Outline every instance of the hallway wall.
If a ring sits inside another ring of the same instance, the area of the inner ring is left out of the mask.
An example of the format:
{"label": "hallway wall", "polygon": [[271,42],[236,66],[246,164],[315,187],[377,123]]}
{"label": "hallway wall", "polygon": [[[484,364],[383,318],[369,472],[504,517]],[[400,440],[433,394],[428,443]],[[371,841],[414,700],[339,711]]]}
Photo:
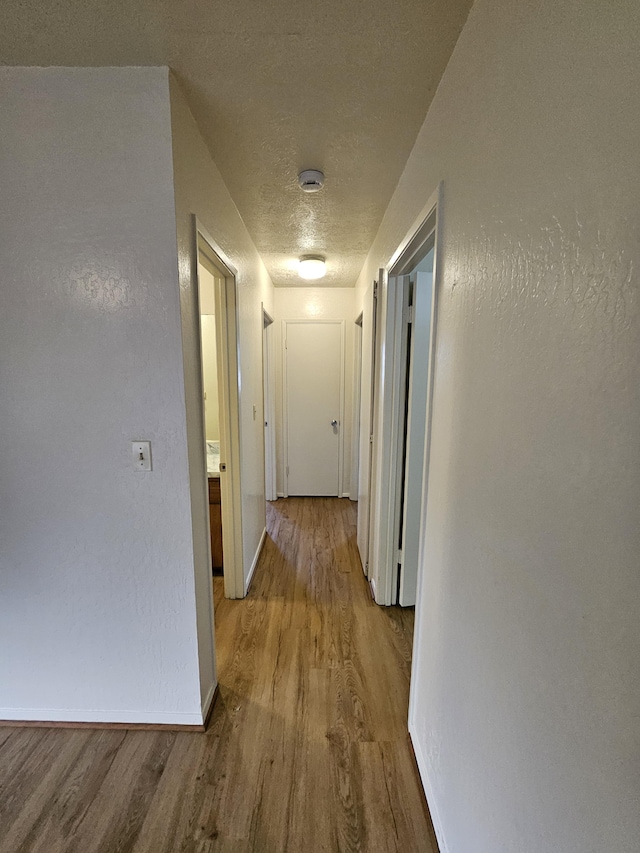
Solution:
{"label": "hallway wall", "polygon": [[[182,323],[188,424],[193,438],[191,442],[192,498],[195,540],[200,548],[197,559],[206,563],[205,545],[208,528],[208,504],[205,490],[198,487],[198,472],[206,470],[200,410],[202,393],[197,368],[198,351],[197,328],[199,321],[195,297],[196,273],[192,217],[194,213],[237,271],[240,401],[241,475],[244,578],[247,583],[265,525],[264,460],[262,366],[262,302],[269,313],[273,312],[273,285],[252,241],[202,138],[178,83],[171,73],[170,78],[171,108]],[[204,594],[198,600],[205,601]]]}
{"label": "hallway wall", "polygon": [[[28,69],[0,68],[0,110],[4,118],[0,144],[0,254],[2,261],[0,311],[0,719],[70,720],[199,724],[202,720],[195,625],[196,618],[174,209],[169,98],[166,69]],[[142,474],[132,469],[131,441],[150,439],[154,471]],[[214,677],[209,660],[208,687]]]}
{"label": "hallway wall", "polygon": [[[196,368],[199,319],[195,301],[194,212],[238,270],[241,400],[244,567],[247,578],[265,523],[262,429],[261,303],[273,312],[272,284],[168,69],[0,69],[0,106],[8,124],[0,142],[0,250],[4,264],[0,297],[0,719],[198,724],[216,685],[210,564],[207,559],[208,523],[200,377]],[[154,470],[141,474],[132,468],[131,441],[150,439]]]}
{"label": "hallway wall", "polygon": [[345,366],[344,385],[345,389],[343,439],[344,444],[343,481],[343,496],[348,497],[350,489],[353,413],[353,398],[355,319],[356,292],[354,288],[328,288],[306,286],[293,288],[274,288],[275,302],[274,346],[276,385],[276,487],[278,495],[282,495],[284,486],[283,361],[282,334],[282,321],[297,319],[330,319],[345,320]]}
{"label": "hallway wall", "polygon": [[629,853],[640,848],[638,755],[640,748],[640,572],[640,358],[638,202],[640,191],[639,165],[640,13],[637,3],[566,0],[516,4],[502,0],[476,0],[360,277],[359,296],[396,251],[440,181],[444,181],[440,291],[427,529],[415,651],[411,729],[443,853],[582,853],[606,850]]}

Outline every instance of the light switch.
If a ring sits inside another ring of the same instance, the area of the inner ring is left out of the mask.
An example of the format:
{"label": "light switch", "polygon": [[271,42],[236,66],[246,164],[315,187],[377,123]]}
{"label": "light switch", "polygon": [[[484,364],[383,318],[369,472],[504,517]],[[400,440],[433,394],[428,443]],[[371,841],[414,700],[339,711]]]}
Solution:
{"label": "light switch", "polygon": [[150,441],[136,441],[132,443],[132,456],[133,466],[136,471],[152,471]]}

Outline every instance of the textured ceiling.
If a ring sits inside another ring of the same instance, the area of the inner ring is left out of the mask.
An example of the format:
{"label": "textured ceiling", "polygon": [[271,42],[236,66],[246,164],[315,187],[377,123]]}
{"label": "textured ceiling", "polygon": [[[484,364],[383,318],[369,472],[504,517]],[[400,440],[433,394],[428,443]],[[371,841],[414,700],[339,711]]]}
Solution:
{"label": "textured ceiling", "polygon": [[[329,271],[321,284],[353,287],[473,0],[246,0],[3,0],[0,34],[0,63],[15,65],[170,65],[180,80],[205,139],[276,286],[301,285],[294,263],[302,253],[325,254]],[[297,186],[297,173],[304,168],[321,168],[327,175],[323,191],[305,196]]]}

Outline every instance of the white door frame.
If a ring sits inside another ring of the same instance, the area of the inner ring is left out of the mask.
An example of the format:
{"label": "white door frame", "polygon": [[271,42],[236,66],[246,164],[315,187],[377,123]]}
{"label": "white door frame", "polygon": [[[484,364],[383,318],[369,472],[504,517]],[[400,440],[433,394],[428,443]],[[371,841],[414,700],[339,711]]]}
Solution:
{"label": "white door frame", "polygon": [[289,447],[288,424],[288,393],[287,370],[287,326],[305,324],[328,324],[339,325],[341,330],[340,379],[339,428],[338,488],[338,494],[340,498],[343,494],[344,433],[344,383],[345,339],[345,321],[332,319],[283,319],[282,324],[282,332],[281,336],[282,346],[282,412],[283,434],[283,497],[288,497],[288,458]]}
{"label": "white door frame", "polygon": [[376,356],[372,461],[370,502],[369,563],[369,578],[374,598],[378,604],[391,604],[390,590],[391,586],[390,569],[395,552],[393,545],[391,524],[394,505],[390,492],[395,486],[394,468],[392,463],[393,437],[398,429],[394,425],[394,413],[391,407],[394,403],[393,377],[399,366],[396,351],[398,347],[395,332],[398,321],[396,317],[397,303],[396,290],[385,269],[381,269],[379,274],[378,297],[378,334],[376,338]]}
{"label": "white door frame", "polygon": [[[424,243],[429,234],[435,232],[431,329],[424,466],[423,501],[426,494],[430,446],[435,358],[437,303],[440,286],[440,266],[438,262],[443,185],[441,183],[414,223],[409,233],[387,264],[384,285],[379,291],[379,308],[381,312],[380,337],[377,343],[377,357],[379,368],[376,384],[373,478],[376,484],[372,511],[369,568],[372,589],[376,602],[383,605],[394,604],[397,598],[397,560],[398,544],[396,540],[398,504],[397,497],[400,467],[403,463],[397,452],[399,431],[403,429],[404,409],[400,410],[405,390],[401,386],[406,366],[406,336],[403,331],[403,324],[406,320],[404,302],[405,288],[401,278],[411,257]],[[420,535],[420,565],[422,565],[422,554],[426,503],[424,503]],[[419,596],[421,572],[418,574],[418,592]]]}
{"label": "white door frame", "polygon": [[275,387],[273,347],[273,325],[274,321],[262,304],[263,330],[263,401],[264,425],[265,484],[265,499],[269,501],[277,499],[276,482],[276,453],[275,430],[275,400],[273,391]]}
{"label": "white door frame", "polygon": [[[224,562],[224,585],[225,597],[232,599],[244,597],[241,484],[241,442],[239,408],[238,365],[238,332],[236,270],[213,239],[194,215],[196,247],[196,257],[203,253],[224,276],[224,284],[215,283],[215,317],[220,427],[221,503]],[[200,328],[198,323],[200,373],[202,381],[202,344]],[[200,314],[200,291],[198,282],[197,295],[197,309]],[[207,488],[206,465],[203,474],[203,487]],[[204,398],[201,413],[204,434]]]}
{"label": "white door frame", "polygon": [[378,293],[382,288],[384,271],[380,269],[377,281],[373,282],[364,295],[361,366],[359,436],[358,452],[359,458],[358,486],[357,543],[363,570],[366,577],[371,578],[372,573],[370,570],[372,506],[375,500],[375,482],[372,478],[375,441],[374,433],[377,414],[376,401],[379,366],[379,359],[377,355],[377,342],[379,335],[380,312],[378,310]]}

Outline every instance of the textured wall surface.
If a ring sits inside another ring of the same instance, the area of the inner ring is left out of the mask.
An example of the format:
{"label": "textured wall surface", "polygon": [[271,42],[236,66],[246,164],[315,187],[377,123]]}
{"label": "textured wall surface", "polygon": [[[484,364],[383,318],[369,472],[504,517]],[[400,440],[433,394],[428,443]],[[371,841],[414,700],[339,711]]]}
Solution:
{"label": "textured wall surface", "polygon": [[343,494],[348,496],[350,489],[353,411],[354,348],[356,309],[356,292],[353,288],[289,287],[275,289],[274,353],[276,380],[276,425],[277,491],[281,496],[284,485],[283,388],[283,366],[282,321],[288,319],[345,319],[344,407],[343,440],[344,444],[343,469]]}
{"label": "textured wall surface", "polygon": [[393,253],[439,182],[444,179],[443,240],[427,528],[413,678],[412,731],[442,843],[447,853],[631,853],[640,849],[640,619],[640,364],[638,200],[640,193],[638,92],[640,88],[640,11],[636,2],[550,2],[515,4],[500,0],[476,0],[358,283],[360,294]]}
{"label": "textured wall surface", "polygon": [[[265,268],[199,132],[179,86],[170,75],[171,106],[179,261],[187,407],[193,480],[192,499],[195,547],[203,549],[197,555],[197,565],[206,564],[206,537],[208,533],[208,510],[206,492],[198,486],[198,472],[204,470],[204,443],[201,414],[201,387],[197,369],[198,347],[198,319],[194,288],[196,279],[192,214],[196,216],[237,271],[239,353],[242,509],[244,573],[247,579],[265,526],[264,462],[262,366],[262,302],[269,313],[273,313],[273,287]],[[204,587],[198,601],[205,602]]]}
{"label": "textured wall surface", "polygon": [[[5,69],[0,69],[0,99],[4,127],[0,142],[0,255],[2,259],[0,308],[0,718],[201,723],[178,287],[167,72],[159,69]],[[132,467],[130,442],[138,438],[152,441],[153,472],[137,474]]]}
{"label": "textured wall surface", "polygon": [[205,432],[207,440],[220,440],[218,387],[215,315],[201,315],[201,330],[204,390],[206,395],[205,402]]}

